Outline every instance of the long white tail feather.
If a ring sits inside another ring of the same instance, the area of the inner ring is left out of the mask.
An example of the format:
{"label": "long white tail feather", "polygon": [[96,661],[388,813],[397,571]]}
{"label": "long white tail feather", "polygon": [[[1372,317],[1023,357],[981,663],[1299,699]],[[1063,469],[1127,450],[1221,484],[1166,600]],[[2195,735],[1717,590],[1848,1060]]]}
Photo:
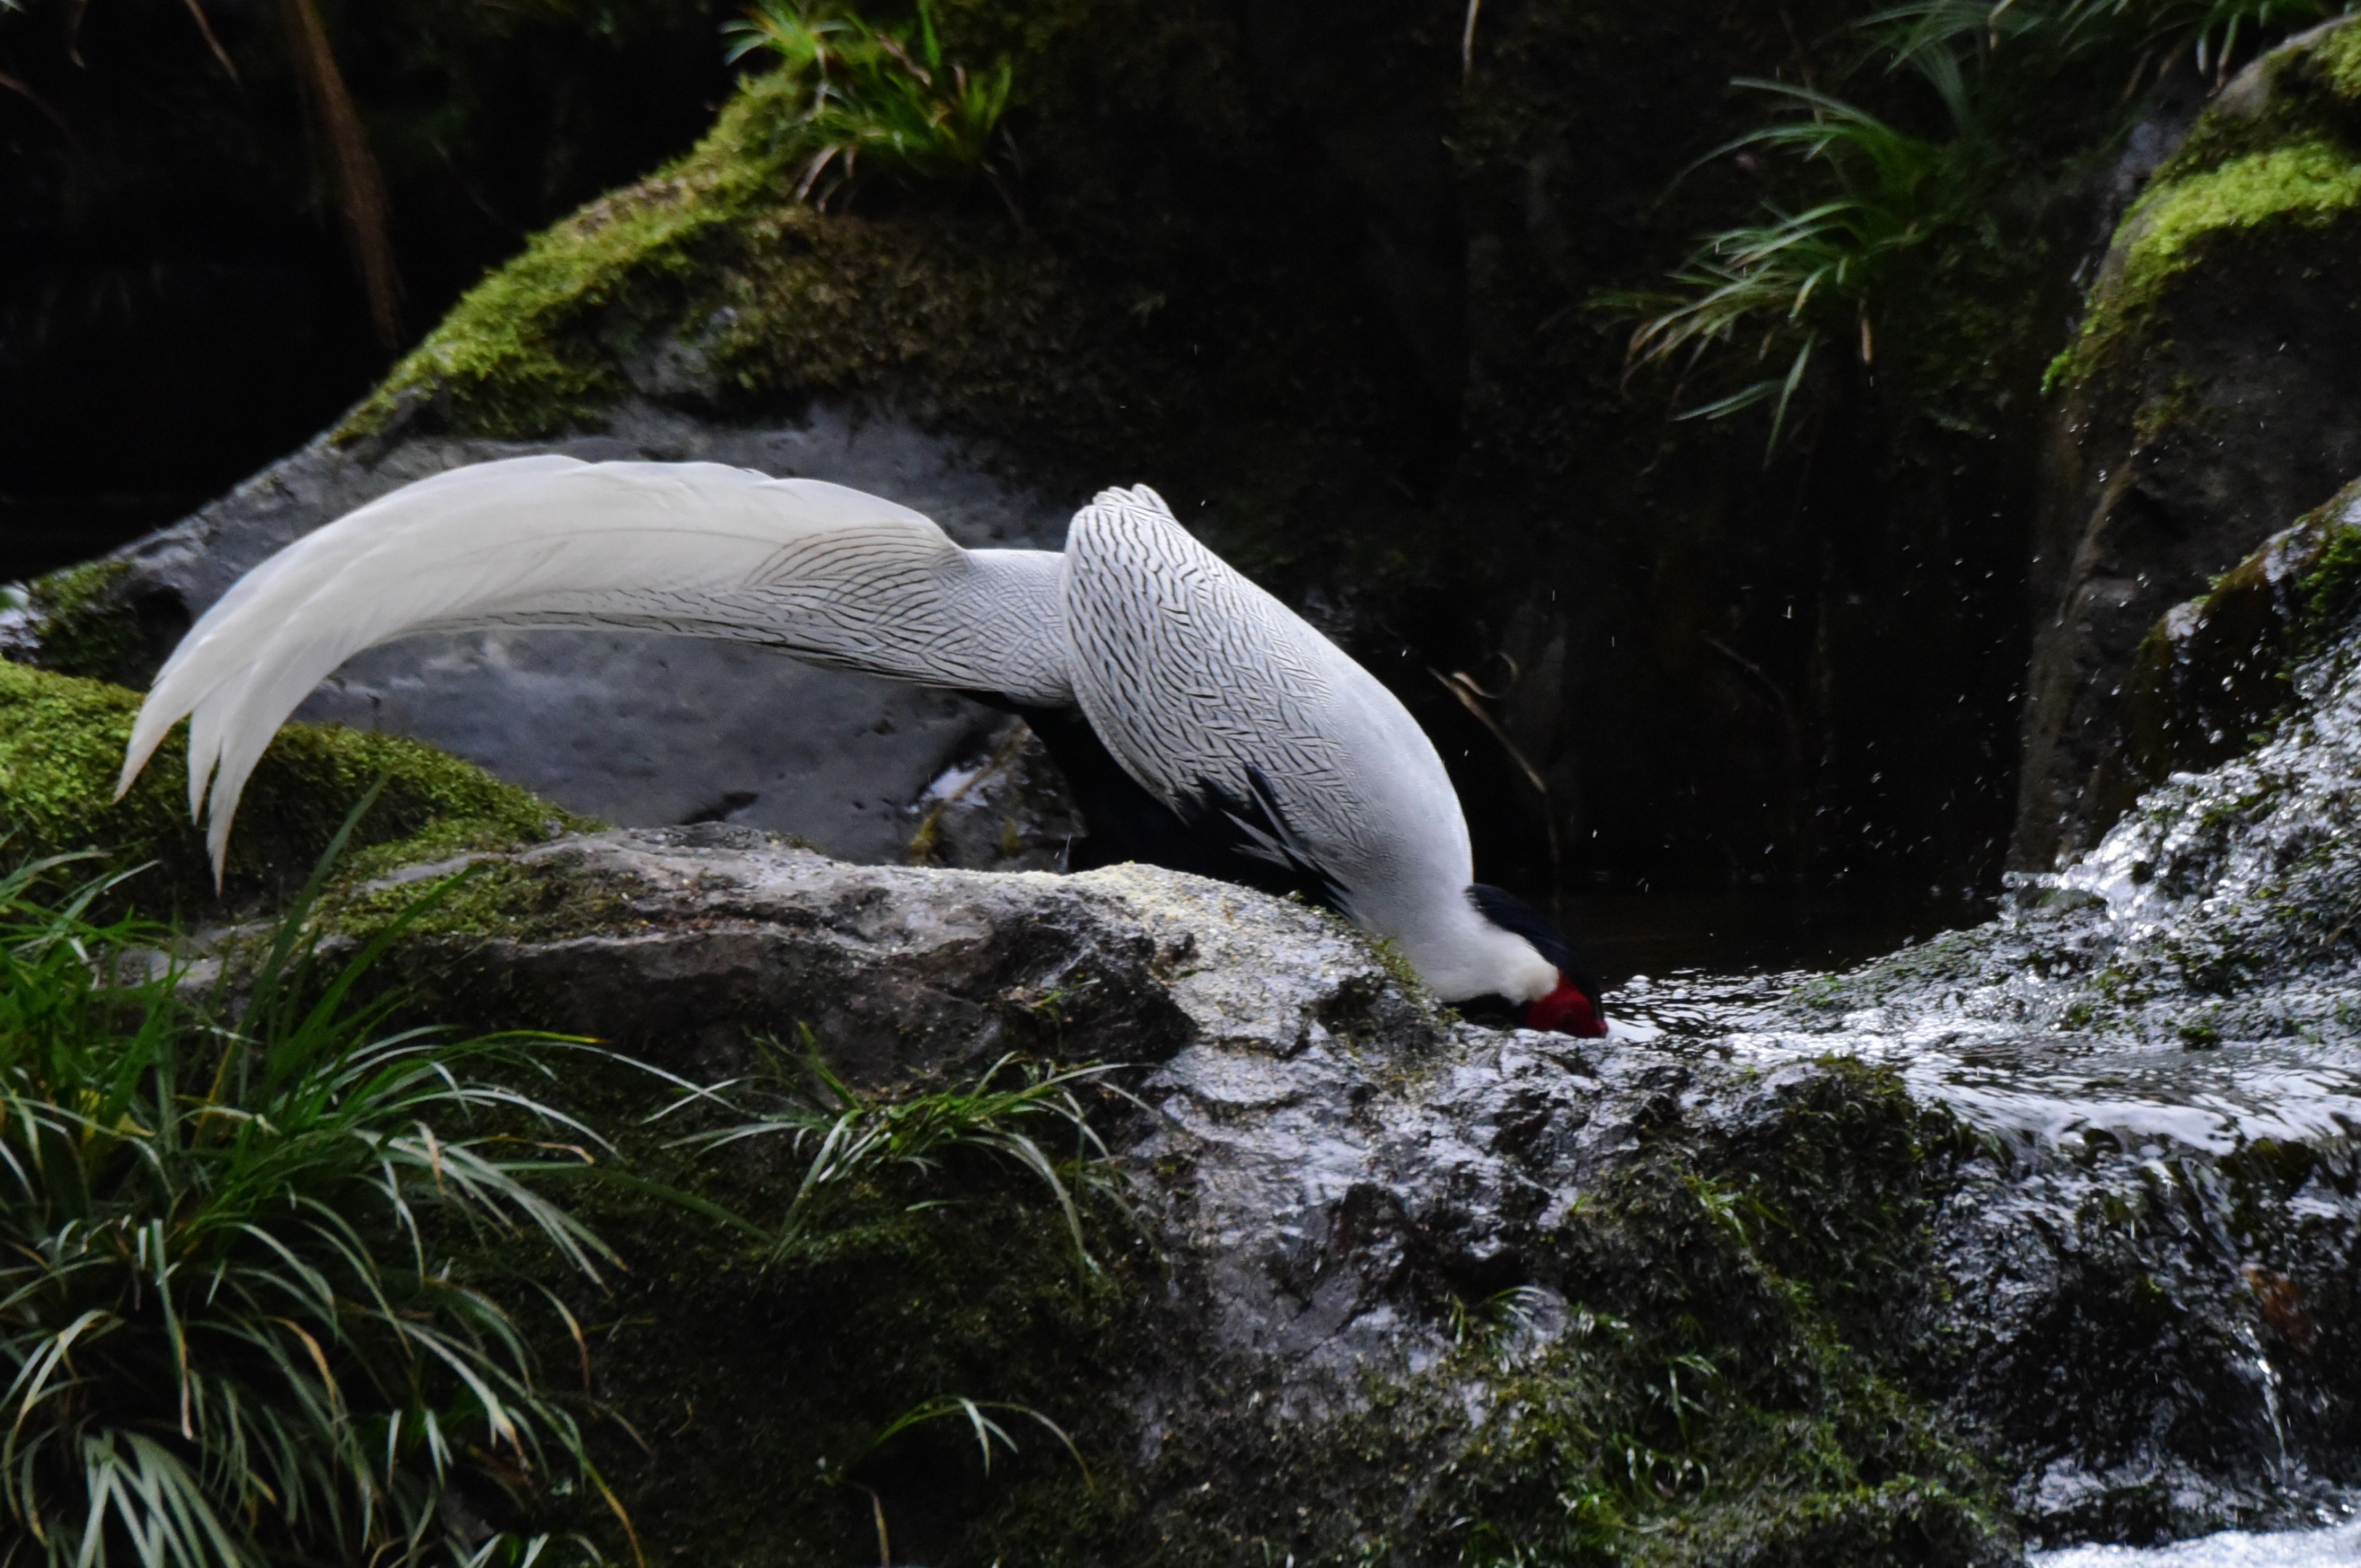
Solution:
{"label": "long white tail feather", "polygon": [[589,626],[728,639],[772,645],[807,661],[934,685],[995,691],[1029,706],[1071,706],[1060,621],[1064,556],[1039,551],[962,551],[920,513],[851,488],[708,464],[586,463],[536,455],[456,469],[398,490],[294,543],[250,572],[197,623],[157,676],[130,736],[117,795],[127,789],[178,719],[190,717],[189,791],[192,818],[209,810],[208,842],[219,875],[238,797],[278,727],[321,681],[358,651],[410,633],[503,627]]}

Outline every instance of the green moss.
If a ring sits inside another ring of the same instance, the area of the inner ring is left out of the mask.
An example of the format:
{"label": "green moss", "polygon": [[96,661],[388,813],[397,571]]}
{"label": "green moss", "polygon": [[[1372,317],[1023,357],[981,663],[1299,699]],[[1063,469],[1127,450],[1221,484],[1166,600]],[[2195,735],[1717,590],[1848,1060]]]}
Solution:
{"label": "green moss", "polygon": [[587,319],[632,289],[686,277],[697,267],[699,246],[757,203],[788,201],[788,163],[796,147],[788,79],[765,75],[748,80],[697,148],[648,180],[595,203],[533,238],[523,255],[497,269],[469,292],[337,432],[345,439],[377,430],[406,403],[431,396],[450,428],[485,435],[524,436],[549,433],[615,401],[623,385],[586,330]]}
{"label": "green moss", "polygon": [[421,417],[458,434],[528,439],[595,421],[648,377],[651,354],[674,367],[656,373],[658,393],[774,403],[820,393],[895,393],[905,404],[938,414],[966,410],[1000,427],[1078,392],[1059,358],[1088,338],[1071,321],[1048,254],[999,225],[984,229],[939,214],[881,220],[821,214],[796,198],[796,172],[810,149],[789,78],[749,77],[696,149],[648,180],[601,199],[535,237],[523,254],[478,283],[336,433],[346,440],[379,433],[403,417]]}
{"label": "green moss", "polygon": [[35,579],[27,589],[26,603],[36,644],[27,655],[27,661],[57,673],[101,679],[122,678],[138,655],[143,639],[136,614],[115,592],[130,569],[126,562],[99,559]]}
{"label": "green moss", "polygon": [[[375,871],[467,848],[511,847],[588,823],[431,747],[393,736],[295,723],[280,731],[245,792],[230,846],[225,891],[233,905],[274,898],[300,884],[349,809],[382,776],[390,782],[357,837],[365,852],[355,866]],[[184,746],[176,730],[121,802],[111,798],[139,696],[118,686],[0,663],[0,815],[13,852],[25,857],[97,848],[119,863],[157,862],[126,889],[149,913],[193,912],[219,907],[202,830],[188,819]]]}
{"label": "green moss", "polygon": [[2144,399],[2134,415],[2134,438],[2142,446],[2151,445],[2170,433],[2189,430],[2202,406],[2199,385],[2194,378],[2184,372],[2174,375],[2164,387]]}
{"label": "green moss", "polygon": [[1737,1145],[1708,1148],[1672,1127],[1650,1135],[1639,1157],[1598,1179],[1556,1229],[1519,1247],[1532,1279],[1566,1302],[1565,1332],[1539,1350],[1521,1348],[1513,1294],[1464,1282],[1437,1289],[1437,1318],[1478,1326],[1432,1375],[1406,1381],[1371,1378],[1360,1413],[1323,1419],[1264,1415],[1251,1382],[1224,1388],[1220,1446],[1161,1455],[1152,1489],[1170,1501],[1102,1536],[1100,1526],[985,1538],[1003,1561],[1177,1564],[1213,1562],[1625,1563],[1690,1568],[1710,1563],[1957,1564],[2014,1561],[2015,1545],[1995,1479],[1902,1378],[1916,1292],[1927,1288],[1926,1218],[1932,1180],[1961,1142],[1949,1120],[1920,1112],[1891,1072],[1836,1059],[1776,1091],[1778,1108]]}
{"label": "green moss", "polygon": [[2361,168],[2348,149],[2324,142],[2312,142],[2247,155],[2218,168],[2167,182],[2137,204],[2130,219],[2136,237],[2126,258],[2123,290],[2132,299],[2153,293],[2165,279],[2192,264],[2201,238],[2221,230],[2250,228],[2284,216],[2311,226],[2322,226],[2361,203]]}
{"label": "green moss", "polygon": [[2361,102],[2361,28],[2347,25],[2336,27],[2314,45],[2311,52],[2316,68],[2333,93],[2345,101]]}
{"label": "green moss", "polygon": [[[584,876],[579,855],[561,854],[522,864],[509,861],[456,867],[436,877],[417,877],[390,885],[362,886],[356,896],[337,905],[333,916],[338,929],[366,939],[425,897],[434,897],[433,906],[405,927],[413,938],[509,939],[538,942],[638,929],[646,924],[632,913],[631,902],[640,884],[621,875]],[[362,883],[371,871],[392,857],[414,866],[433,863],[423,851],[439,828],[357,857],[354,883]],[[462,853],[489,846],[461,845]]]}
{"label": "green moss", "polygon": [[2174,280],[2204,263],[2221,240],[2268,227],[2326,228],[2361,207],[2361,161],[2338,141],[2312,139],[2238,156],[2217,167],[2174,176],[2168,170],[2132,210],[2119,233],[2120,270],[2103,286],[2075,342],[2046,379],[2048,386],[2083,381],[2111,355],[2114,343],[2145,326]]}
{"label": "green moss", "polygon": [[1840,978],[1834,975],[1817,976],[1798,986],[1789,998],[1795,1004],[1818,1012],[1839,1012],[1851,1005],[1851,992]]}
{"label": "green moss", "polygon": [[2323,535],[2312,563],[2300,580],[2301,612],[2300,646],[2306,652],[2323,651],[2349,624],[2361,605],[2361,529],[2348,520],[2361,506],[2361,482],[2345,490],[2309,520]]}
{"label": "green moss", "polygon": [[2004,1557],[2010,1530],[1994,1479],[1896,1372],[1909,1364],[1910,1295],[1926,1287],[1927,1180],[1948,1156],[1969,1152],[1957,1127],[1916,1107],[1891,1071],[1836,1058],[1780,1091],[1781,1112],[1741,1146],[1708,1151],[1672,1142],[1608,1182],[1561,1240],[1569,1292],[1586,1302],[1566,1338],[1502,1389],[1499,1411],[1456,1469],[1452,1507],[1477,1521],[1466,1562],[1598,1561],[1650,1563],[1971,1562]]}

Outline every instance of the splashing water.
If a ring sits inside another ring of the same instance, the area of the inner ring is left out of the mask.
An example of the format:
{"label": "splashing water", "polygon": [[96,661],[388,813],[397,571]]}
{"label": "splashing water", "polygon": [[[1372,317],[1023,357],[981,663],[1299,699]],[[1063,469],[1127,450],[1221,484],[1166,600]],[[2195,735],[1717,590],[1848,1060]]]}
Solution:
{"label": "splashing water", "polygon": [[2328,1529],[2264,1532],[2229,1531],[2157,1548],[2092,1545],[2032,1553],[2027,1561],[2036,1568],[2348,1568],[2361,1562],[2361,1520]]}
{"label": "splashing water", "polygon": [[2003,915],[1837,975],[1672,973],[1635,978],[1606,999],[1622,1038],[1765,1069],[1840,1056],[1891,1069],[1921,1102],[1947,1108],[1982,1152],[1954,1164],[1934,1224],[1951,1302],[1938,1336],[1970,1370],[1960,1409],[1993,1423],[1994,1460],[2016,1477],[2011,1501],[2036,1533],[2052,1540],[2192,1538],[2167,1548],[2083,1547],[2036,1556],[2046,1568],[2361,1564],[2361,1522],[2280,1534],[2256,1530],[2347,1518],[2333,1478],[2354,1473],[2348,1411],[2361,1405],[2361,1372],[2349,1358],[2351,1238],[2361,1234],[2361,638],[2293,673],[2297,707],[2257,750],[2203,774],[2179,774],[2148,795],[2082,861],[2055,874],[2017,878]]}

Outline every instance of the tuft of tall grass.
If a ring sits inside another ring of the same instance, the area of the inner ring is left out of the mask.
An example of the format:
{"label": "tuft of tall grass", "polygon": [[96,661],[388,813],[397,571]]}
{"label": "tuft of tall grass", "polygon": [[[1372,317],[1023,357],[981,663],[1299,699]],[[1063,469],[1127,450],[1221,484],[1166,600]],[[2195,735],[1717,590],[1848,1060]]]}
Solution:
{"label": "tuft of tall grass", "polygon": [[1756,219],[1705,236],[1664,288],[1605,294],[1599,303],[1640,317],[1628,348],[1631,367],[1676,370],[1676,404],[1697,378],[1726,388],[1682,416],[1714,419],[1768,403],[1772,413],[1767,455],[1777,450],[1824,349],[1852,343],[1865,366],[1874,361],[1878,323],[1889,305],[1934,270],[1919,266],[1932,241],[1958,238],[2040,137],[2027,134],[2059,116],[2054,89],[2064,68],[2119,60],[2128,75],[2123,104],[2187,54],[2219,84],[2235,58],[2354,5],[2323,0],[1900,0],[1854,24],[1861,44],[1845,76],[1913,76],[1936,96],[1951,125],[1942,138],[1916,136],[1828,92],[1743,78],[1734,84],[1772,93],[1795,114],[1731,139],[1698,160],[1780,153],[1799,199],[1765,202]]}
{"label": "tuft of tall grass", "polygon": [[863,162],[926,181],[983,172],[1016,211],[994,151],[1013,82],[1012,68],[1005,61],[978,72],[945,59],[928,0],[919,0],[913,20],[898,27],[877,28],[857,15],[819,12],[807,0],[759,0],[744,19],[726,25],[730,62],[765,52],[806,86],[800,128],[814,147],[800,176],[796,195],[821,206],[851,190]]}
{"label": "tuft of tall grass", "polygon": [[2000,62],[2047,74],[2065,62],[2098,54],[2115,54],[2134,62],[2133,86],[2151,69],[2159,75],[2186,52],[2201,73],[2220,83],[2244,49],[2250,51],[2356,7],[2326,0],[1905,0],[1860,24],[1892,64],[1921,71],[1955,104],[1968,101],[1973,75]]}
{"label": "tuft of tall grass", "polygon": [[827,1067],[807,1030],[803,1058],[794,1063],[774,1047],[765,1052],[758,1073],[689,1092],[674,1109],[701,1101],[750,1118],[687,1137],[687,1145],[706,1151],[753,1139],[785,1138],[805,1167],[784,1219],[770,1235],[773,1260],[785,1259],[815,1233],[831,1199],[893,1171],[935,1176],[961,1155],[978,1156],[1036,1178],[1059,1208],[1079,1260],[1087,1270],[1099,1268],[1085,1241],[1084,1206],[1098,1200],[1134,1218],[1124,1198],[1124,1180],[1076,1091],[1087,1086],[1130,1099],[1105,1080],[1115,1067],[1097,1064],[1057,1070],[1005,1054],[970,1083],[893,1100],[863,1095]]}
{"label": "tuft of tall grass", "polygon": [[305,924],[328,861],[268,946],[247,1003],[234,1017],[183,996],[184,972],[156,957],[162,933],[131,919],[93,925],[88,910],[120,877],[50,895],[70,858],[34,862],[0,878],[0,1367],[8,1376],[0,1475],[8,1561],[83,1568],[255,1568],[283,1563],[521,1564],[556,1548],[486,1522],[527,1517],[536,1497],[606,1488],[585,1455],[576,1413],[541,1384],[521,1324],[456,1261],[472,1247],[540,1242],[589,1277],[611,1254],[531,1181],[596,1137],[551,1107],[471,1074],[530,1051],[521,1038],[459,1040],[387,1026],[390,1001],[357,1004],[353,992],[386,939],[331,968]]}
{"label": "tuft of tall grass", "polygon": [[1664,291],[1609,296],[1607,303],[1646,313],[1630,341],[1631,367],[1674,366],[1687,378],[1712,356],[1743,384],[1685,412],[1686,418],[1718,418],[1769,401],[1773,409],[1767,454],[1776,451],[1817,355],[1832,344],[1852,344],[1864,365],[1874,361],[1876,310],[1906,253],[1938,231],[1959,203],[1964,186],[1954,149],[1897,129],[1866,112],[1823,93],[1774,82],[1743,79],[1737,84],[1771,93],[1806,111],[1806,116],[1768,124],[1717,148],[1702,160],[1760,149],[1789,154],[1825,171],[1833,189],[1823,200],[1791,210],[1768,203],[1761,219],[1707,236]]}

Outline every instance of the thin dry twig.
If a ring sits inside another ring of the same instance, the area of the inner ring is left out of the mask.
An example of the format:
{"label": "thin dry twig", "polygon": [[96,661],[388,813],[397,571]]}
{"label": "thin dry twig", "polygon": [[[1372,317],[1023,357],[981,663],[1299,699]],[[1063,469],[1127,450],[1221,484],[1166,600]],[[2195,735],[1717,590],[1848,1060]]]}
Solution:
{"label": "thin dry twig", "polygon": [[[1553,795],[1546,780],[1484,704],[1485,699],[1499,701],[1507,692],[1488,693],[1466,672],[1443,673],[1430,666],[1429,673],[1493,735],[1525,778],[1541,797],[1550,861],[1553,913],[1556,912],[1562,898],[1562,850],[1559,828]],[[1510,663],[1512,685],[1518,674],[1515,663],[1503,654],[1503,661]]]}
{"label": "thin dry twig", "polygon": [[390,204],[381,171],[368,146],[362,122],[336,60],[315,0],[282,0],[282,14],[308,118],[324,150],[338,213],[367,297],[371,319],[381,345],[390,355],[401,345],[399,302],[401,291],[390,238]]}

